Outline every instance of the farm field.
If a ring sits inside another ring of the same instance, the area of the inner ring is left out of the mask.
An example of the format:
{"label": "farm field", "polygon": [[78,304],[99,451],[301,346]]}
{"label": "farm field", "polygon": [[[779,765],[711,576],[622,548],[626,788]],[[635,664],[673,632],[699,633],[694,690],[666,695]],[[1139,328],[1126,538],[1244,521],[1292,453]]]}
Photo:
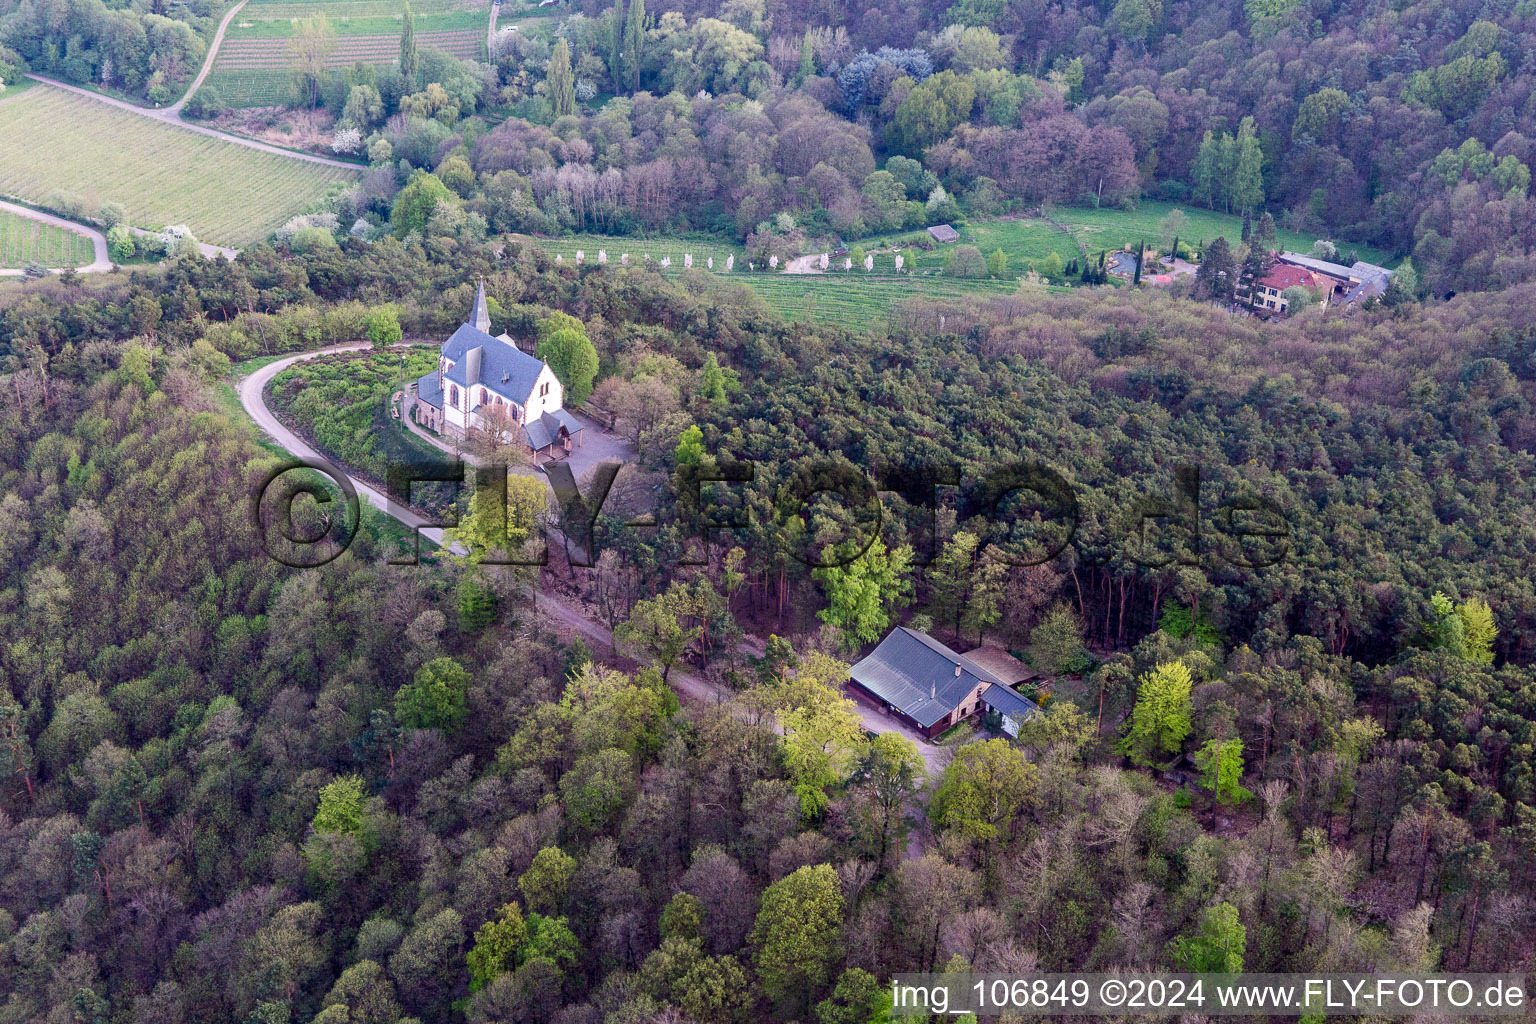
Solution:
{"label": "farm field", "polygon": [[236,247],[260,239],[306,208],[332,184],[355,177],[349,170],[285,158],[171,126],[62,90],[42,87],[0,102],[0,190],[37,200],[59,190],[94,204],[110,200],[124,204],[134,225],[155,229],[168,224],[186,224],[201,241]]}
{"label": "farm field", "polygon": [[53,225],[44,224],[0,209],[0,268],[10,269],[23,267],[27,262],[34,262],[50,268],[58,268],[89,265],[94,257],[92,241],[85,236]]}
{"label": "farm field", "polygon": [[[298,20],[324,13],[336,35],[334,49],[325,62],[328,68],[341,68],[363,63],[385,67],[398,59],[404,0],[317,0],[311,4],[279,0],[268,3],[252,0],[230,27],[206,84],[216,89],[225,104],[236,107],[277,105],[292,102],[294,94],[290,40]],[[418,48],[442,51],[460,59],[484,59],[488,7],[484,0],[428,0],[412,4]]]}
{"label": "farm field", "polygon": [[[714,256],[716,274],[723,280],[749,287],[784,317],[858,329],[882,326],[893,301],[918,295],[939,298],[957,298],[974,294],[1009,294],[1017,287],[1016,280],[962,280],[920,271],[896,277],[891,254],[877,254],[874,272],[832,270],[824,274],[791,274],[747,271],[742,250],[716,239],[694,240],[673,238],[650,240],[632,237],[587,235],[553,239],[520,238],[572,262],[578,250],[584,252],[587,263],[595,263],[599,249],[607,252],[610,266],[617,264],[621,253],[629,252],[632,266],[638,265],[647,253],[655,262],[669,256],[673,263],[662,272],[675,275],[683,270],[683,255],[692,253],[695,269],[706,269],[707,257]],[[736,255],[736,269],[728,274],[722,272],[727,255]]]}

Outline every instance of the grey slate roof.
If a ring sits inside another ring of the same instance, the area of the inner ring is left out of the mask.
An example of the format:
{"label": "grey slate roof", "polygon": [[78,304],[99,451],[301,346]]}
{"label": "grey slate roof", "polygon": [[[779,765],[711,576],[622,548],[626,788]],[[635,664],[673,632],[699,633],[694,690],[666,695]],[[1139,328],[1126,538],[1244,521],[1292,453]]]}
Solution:
{"label": "grey slate roof", "polygon": [[1001,684],[997,677],[926,634],[902,626],[891,631],[871,653],[851,668],[850,678],[925,728],[934,724],[951,712],[981,682]]}
{"label": "grey slate roof", "polygon": [[417,380],[417,399],[430,406],[441,410],[444,404],[442,390],[439,386],[437,371],[432,371]]}
{"label": "grey slate roof", "polygon": [[573,415],[561,409],[546,413],[524,425],[523,429],[525,442],[535,450],[541,449],[557,441],[561,425],[573,437],[583,429],[583,425]]}
{"label": "grey slate roof", "polygon": [[1279,261],[1348,281],[1351,275],[1350,268],[1328,261],[1317,259],[1292,252],[1284,252],[1279,255]]}
{"label": "grey slate roof", "polygon": [[941,243],[947,243],[955,241],[960,237],[958,232],[950,225],[946,224],[931,226],[926,229],[932,238]]}
{"label": "grey slate roof", "polygon": [[511,343],[492,336],[466,323],[460,327],[442,346],[441,354],[455,364],[443,373],[445,380],[467,387],[471,382],[466,378],[471,352],[480,349],[478,380],[472,382],[525,407],[544,364],[540,359],[523,352]]}
{"label": "grey slate roof", "polygon": [[1020,721],[1030,718],[1040,711],[1038,705],[1014,691],[1002,685],[993,685],[982,691],[981,700],[991,709]]}

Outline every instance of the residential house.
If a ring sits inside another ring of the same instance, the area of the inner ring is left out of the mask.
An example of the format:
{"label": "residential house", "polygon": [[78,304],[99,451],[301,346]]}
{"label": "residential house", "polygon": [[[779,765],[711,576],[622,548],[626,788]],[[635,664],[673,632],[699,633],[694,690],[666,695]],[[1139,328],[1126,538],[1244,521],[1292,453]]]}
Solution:
{"label": "residential house", "polygon": [[906,723],[929,740],[966,718],[985,712],[988,694],[999,705],[1006,705],[1016,724],[1038,709],[1029,701],[1010,690],[1002,678],[923,632],[896,626],[871,653],[851,668],[848,689],[853,696]]}
{"label": "residential house", "polygon": [[[1382,267],[1360,261],[1348,266],[1292,252],[1272,253],[1276,262],[1275,270],[1285,267],[1310,274],[1310,282],[1305,285],[1317,291],[1326,306],[1339,303],[1350,305],[1385,293],[1393,272]],[[1271,306],[1263,300],[1279,297],[1272,294],[1261,294],[1261,290],[1256,284],[1253,305],[1284,311],[1284,307],[1278,303]]]}
{"label": "residential house", "polygon": [[1300,286],[1320,293],[1325,287],[1314,273],[1307,269],[1278,262],[1270,271],[1256,281],[1253,288],[1251,301],[1254,306],[1285,314],[1289,303],[1281,294],[1288,288]]}

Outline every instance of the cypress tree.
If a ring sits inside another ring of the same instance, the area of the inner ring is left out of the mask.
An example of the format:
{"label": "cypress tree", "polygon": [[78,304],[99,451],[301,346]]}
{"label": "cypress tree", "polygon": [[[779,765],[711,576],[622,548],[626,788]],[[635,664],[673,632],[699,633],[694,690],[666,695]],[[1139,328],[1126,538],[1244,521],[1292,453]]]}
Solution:
{"label": "cypress tree", "polygon": [[1133,286],[1139,286],[1142,275],[1142,267],[1144,256],[1144,240],[1138,243],[1137,259],[1133,279]]}
{"label": "cypress tree", "polygon": [[608,68],[615,94],[619,93],[623,88],[624,77],[623,70],[624,16],[624,0],[615,0],[612,12],[612,22],[610,26]]}
{"label": "cypress tree", "polygon": [[557,43],[547,65],[546,78],[546,87],[549,99],[557,117],[575,114],[575,99],[574,78],[570,61],[569,47],[566,39],[560,38]]}
{"label": "cypress tree", "polygon": [[418,68],[418,57],[414,26],[414,15],[408,2],[403,9],[403,23],[399,56],[399,68],[409,90],[414,90]]}
{"label": "cypress tree", "polygon": [[645,40],[645,0],[631,0],[625,31],[625,39],[623,48],[625,69],[630,80],[631,92],[638,92],[642,66]]}

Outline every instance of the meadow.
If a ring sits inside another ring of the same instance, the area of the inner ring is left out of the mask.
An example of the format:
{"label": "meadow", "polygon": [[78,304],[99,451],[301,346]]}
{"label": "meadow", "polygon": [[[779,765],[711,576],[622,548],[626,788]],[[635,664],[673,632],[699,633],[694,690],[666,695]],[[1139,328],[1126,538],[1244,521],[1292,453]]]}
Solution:
{"label": "meadow", "polygon": [[306,211],[333,183],[353,179],[355,171],[278,156],[171,126],[63,90],[40,87],[0,101],[0,190],[38,201],[56,190],[76,195],[91,205],[110,200],[124,204],[134,225],[155,230],[167,224],[186,224],[201,241],[237,247],[265,237],[295,214]]}
{"label": "meadow", "polygon": [[[1174,208],[1184,211],[1185,225],[1179,234],[1182,242],[1194,246],[1219,236],[1227,238],[1235,247],[1241,240],[1241,217],[1175,203],[1143,200],[1135,210],[1058,207],[1050,211],[1050,218],[1068,228],[1067,232],[1037,217],[1017,217],[973,222],[960,228],[961,244],[975,244],[986,255],[1000,248],[1008,257],[1010,277],[1036,266],[1054,252],[1065,262],[1080,254],[1083,245],[1093,257],[1102,250],[1111,251],[1144,242],[1150,247],[1162,246],[1162,221]],[[1386,251],[1335,239],[1342,261],[1348,263],[1351,252],[1366,261],[1390,267],[1396,263]],[[937,245],[926,251],[908,250],[908,265],[929,269],[942,268],[953,245]],[[1317,237],[1277,228],[1276,245],[1283,250],[1309,252]],[[850,244],[872,248],[913,236],[912,231],[866,237]]]}
{"label": "meadow", "polygon": [[[397,62],[404,7],[404,0],[315,0],[309,3],[295,3],[290,0],[251,0],[231,25],[208,80],[226,105],[237,107],[291,104],[296,98],[289,41],[299,20],[323,13],[336,34],[335,45],[325,64],[331,68],[349,67],[360,62],[383,67]],[[488,7],[485,0],[423,0],[412,5],[418,48],[439,50],[462,59],[484,59]]]}
{"label": "meadow", "polygon": [[41,223],[0,209],[0,268],[9,269],[19,268],[32,261],[50,268],[83,266],[91,263],[94,257],[92,241],[83,235],[56,226]]}
{"label": "meadow", "polygon": [[[832,269],[822,274],[787,274],[762,270],[748,271],[742,250],[716,238],[666,238],[653,240],[626,236],[585,235],[550,239],[515,236],[518,240],[537,245],[571,265],[580,250],[589,264],[595,263],[599,250],[607,251],[609,266],[617,266],[621,253],[630,253],[630,266],[638,266],[648,253],[656,263],[669,256],[673,263],[661,273],[673,275],[683,272],[683,255],[692,253],[696,270],[707,270],[707,257],[714,256],[717,277],[752,289],[773,309],[787,319],[816,322],[858,330],[882,327],[893,301],[918,295],[935,298],[957,298],[977,294],[1009,294],[1018,286],[1014,275],[1002,280],[966,280],[939,275],[936,269],[925,269],[920,260],[918,272],[896,275],[891,253],[877,253],[874,271]],[[725,258],[736,255],[735,269],[730,274],[724,271]],[[935,253],[927,253],[932,268],[940,266]],[[908,266],[914,253],[907,250]]]}
{"label": "meadow", "polygon": [[[1049,212],[1052,219],[1070,228],[1071,236],[1040,219],[1026,218],[975,222],[962,230],[963,240],[977,245],[986,254],[1000,247],[1013,260],[1039,261],[1054,251],[1065,261],[1078,254],[1077,244],[1085,245],[1091,254],[1130,246],[1133,250],[1141,241],[1152,247],[1162,246],[1162,221],[1174,208],[1182,211],[1186,220],[1179,239],[1193,246],[1223,236],[1235,246],[1241,241],[1242,218],[1193,206],[1156,201],[1142,201],[1135,210],[1058,207]],[[1334,239],[1343,260],[1353,251],[1363,261],[1392,266],[1390,254],[1375,248]],[[1277,228],[1277,248],[1307,253],[1318,237]]]}

